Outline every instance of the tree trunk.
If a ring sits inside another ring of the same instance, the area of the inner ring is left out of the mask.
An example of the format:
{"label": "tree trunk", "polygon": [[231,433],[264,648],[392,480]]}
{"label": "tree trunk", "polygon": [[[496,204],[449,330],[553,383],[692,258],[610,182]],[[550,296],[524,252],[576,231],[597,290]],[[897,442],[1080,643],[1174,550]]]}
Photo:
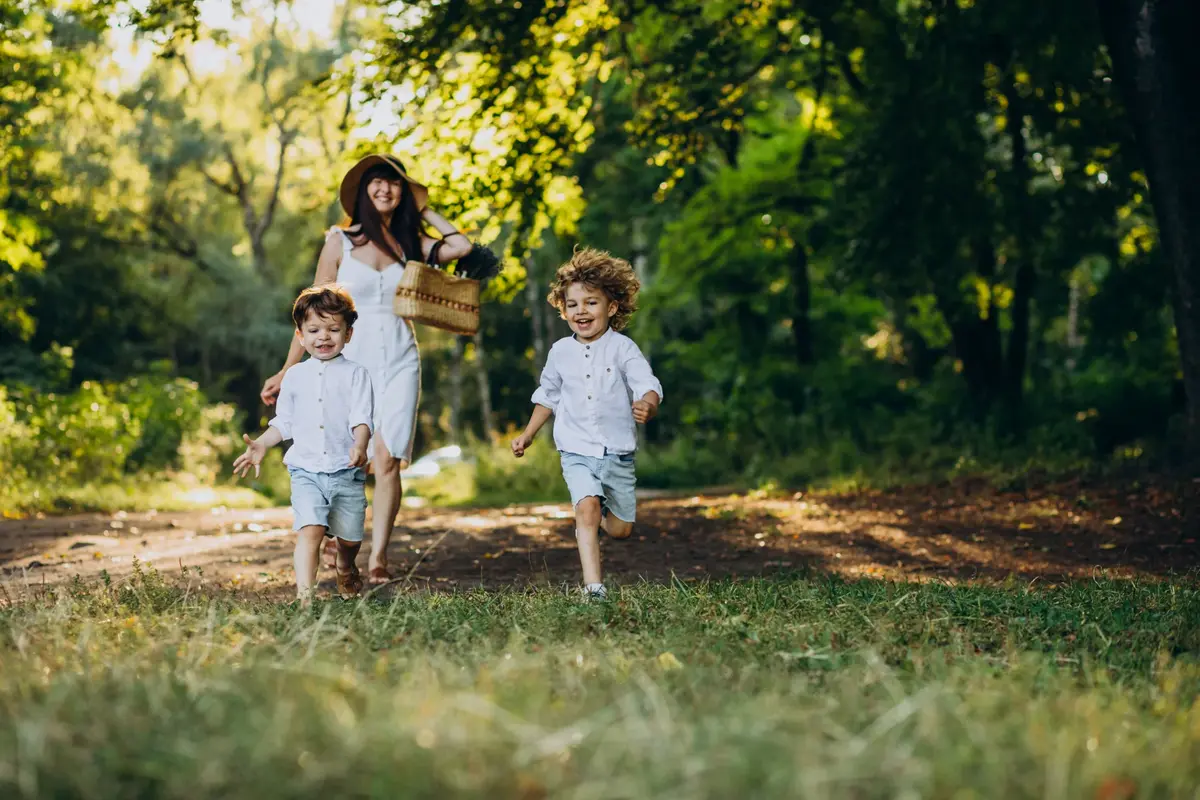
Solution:
{"label": "tree trunk", "polygon": [[1078,275],[1072,274],[1069,283],[1069,293],[1067,318],[1066,343],[1069,354],[1066,361],[1067,372],[1073,372],[1077,364],[1077,355],[1083,343],[1079,333],[1079,314],[1081,295]]}
{"label": "tree trunk", "polygon": [[493,409],[490,394],[490,383],[487,370],[486,353],[484,347],[482,332],[478,330],[474,335],[473,341],[475,350],[475,371],[480,404],[482,423],[484,435],[489,441],[495,439],[498,433],[496,428]]}
{"label": "tree trunk", "polygon": [[1006,127],[1011,140],[1012,156],[1009,197],[1013,207],[1010,212],[1012,231],[1017,240],[1016,257],[1018,261],[1015,277],[1010,330],[1005,366],[1005,392],[1010,412],[1019,418],[1028,358],[1031,307],[1036,281],[1032,250],[1027,246],[1034,236],[1029,213],[1030,195],[1029,191],[1030,175],[1027,160],[1027,148],[1023,133],[1024,123],[1023,106],[1015,82],[1008,96]]}
{"label": "tree trunk", "polygon": [[1113,63],[1114,76],[1131,113],[1133,125],[1145,165],[1163,252],[1175,275],[1174,309],[1186,398],[1189,451],[1192,458],[1200,461],[1200,148],[1200,105],[1195,102],[1195,87],[1200,84],[1200,49],[1193,40],[1200,29],[1200,4],[1193,0],[1097,0],[1101,24]]}
{"label": "tree trunk", "polygon": [[811,289],[809,269],[809,260],[804,240],[797,240],[793,246],[790,256],[791,280],[793,291],[792,333],[796,360],[802,367],[815,363],[815,353],[812,339],[810,315],[811,303]]}
{"label": "tree trunk", "polygon": [[463,381],[462,368],[464,352],[464,337],[454,335],[449,378],[450,397],[449,402],[450,409],[449,432],[451,444],[461,444],[463,440],[462,433],[462,414],[463,400],[462,385]]}
{"label": "tree trunk", "polygon": [[636,275],[644,290],[647,280],[647,257],[646,252],[648,244],[644,218],[636,217],[631,222],[632,265]]}
{"label": "tree trunk", "polygon": [[1004,367],[999,327],[997,323],[995,305],[990,306],[986,317],[981,316],[978,308],[953,292],[939,289],[936,293],[937,304],[951,331],[954,355],[961,364],[962,373],[973,405],[980,416],[988,413],[1003,394],[1004,380]]}
{"label": "tree trunk", "polygon": [[539,375],[545,363],[546,353],[546,338],[544,333],[543,314],[542,306],[545,302],[541,295],[541,286],[538,280],[534,259],[530,256],[526,261],[526,276],[525,297],[530,320],[534,353],[534,372]]}

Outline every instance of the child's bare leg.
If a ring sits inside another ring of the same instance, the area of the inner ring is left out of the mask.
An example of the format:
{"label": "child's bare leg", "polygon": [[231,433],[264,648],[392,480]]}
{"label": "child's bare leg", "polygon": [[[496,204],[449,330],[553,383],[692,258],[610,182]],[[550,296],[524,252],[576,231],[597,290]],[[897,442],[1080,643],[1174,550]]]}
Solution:
{"label": "child's bare leg", "polygon": [[344,573],[350,571],[355,565],[356,559],[362,545],[362,541],[350,541],[344,540],[339,537],[335,537],[336,547],[336,567],[338,571]]}
{"label": "child's bare leg", "polygon": [[603,517],[601,527],[611,538],[618,539],[624,539],[630,537],[634,523],[616,518],[611,512]]}
{"label": "child's bare leg", "polygon": [[319,555],[326,528],[319,525],[308,525],[298,530],[294,554],[294,565],[298,599],[306,603],[310,601],[316,585],[316,578]]}
{"label": "child's bare leg", "polygon": [[362,544],[362,541],[349,541],[336,537],[336,560],[337,584],[339,593],[344,599],[361,593],[362,583],[355,561]]}
{"label": "child's bare leg", "polygon": [[598,535],[601,519],[601,505],[599,497],[591,496],[580,500],[576,507],[576,535],[585,585],[597,584],[601,583],[601,573]]}

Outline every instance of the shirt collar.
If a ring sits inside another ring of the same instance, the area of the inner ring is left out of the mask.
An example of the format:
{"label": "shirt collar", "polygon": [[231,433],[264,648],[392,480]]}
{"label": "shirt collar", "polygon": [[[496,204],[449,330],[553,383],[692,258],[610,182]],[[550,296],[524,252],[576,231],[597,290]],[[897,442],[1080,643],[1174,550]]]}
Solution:
{"label": "shirt collar", "polygon": [[598,345],[615,332],[610,325],[601,336],[590,342],[584,343],[579,340],[574,333],[568,338],[578,346],[588,347],[589,346]]}

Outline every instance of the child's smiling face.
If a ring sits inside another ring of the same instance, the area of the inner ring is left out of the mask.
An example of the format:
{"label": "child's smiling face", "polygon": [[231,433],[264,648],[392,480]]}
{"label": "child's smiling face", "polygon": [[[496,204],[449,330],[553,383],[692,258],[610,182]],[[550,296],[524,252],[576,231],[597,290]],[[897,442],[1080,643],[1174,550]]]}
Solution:
{"label": "child's smiling face", "polygon": [[340,354],[351,337],[353,331],[345,322],[341,315],[324,315],[310,310],[302,325],[295,334],[300,338],[305,349],[312,357],[322,360],[329,360]]}
{"label": "child's smiling face", "polygon": [[565,316],[571,329],[579,341],[587,343],[596,340],[608,330],[610,319],[617,311],[617,303],[609,298],[604,291],[577,281],[569,286],[565,294]]}

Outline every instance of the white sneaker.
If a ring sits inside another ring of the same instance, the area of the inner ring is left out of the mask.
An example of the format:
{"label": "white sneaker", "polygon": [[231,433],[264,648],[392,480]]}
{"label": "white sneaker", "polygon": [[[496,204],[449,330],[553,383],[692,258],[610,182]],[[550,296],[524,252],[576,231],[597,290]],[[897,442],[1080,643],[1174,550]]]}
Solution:
{"label": "white sneaker", "polygon": [[585,600],[594,601],[603,601],[607,600],[607,592],[605,586],[601,583],[589,584],[583,587],[582,592]]}

